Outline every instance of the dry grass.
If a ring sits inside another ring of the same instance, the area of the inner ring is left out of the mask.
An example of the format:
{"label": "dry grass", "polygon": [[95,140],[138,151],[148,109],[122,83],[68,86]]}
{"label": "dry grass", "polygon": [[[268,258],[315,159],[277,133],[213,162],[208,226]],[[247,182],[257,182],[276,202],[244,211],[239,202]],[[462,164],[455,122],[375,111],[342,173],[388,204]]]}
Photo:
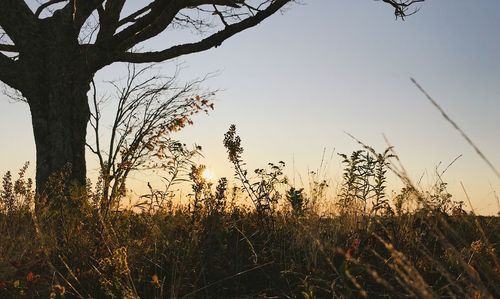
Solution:
{"label": "dry grass", "polygon": [[[343,194],[343,212],[334,216],[324,216],[311,207],[308,198],[316,195],[300,190],[285,190],[276,205],[265,212],[230,204],[231,192],[192,178],[199,192],[196,206],[173,206],[136,213],[129,210],[115,210],[105,219],[92,199],[99,195],[88,190],[87,196],[72,196],[72,207],[34,217],[32,206],[33,196],[30,183],[21,174],[18,181],[6,175],[1,195],[0,232],[0,298],[292,298],[435,298],[439,297],[462,298],[497,298],[500,294],[500,269],[498,256],[500,221],[499,217],[483,217],[458,211],[444,188],[422,192],[408,187],[391,199],[390,207],[375,214],[362,213],[364,202],[352,197],[354,209],[345,211],[346,199]],[[395,201],[402,206],[393,210]],[[321,202],[339,199],[321,198]],[[411,210],[404,206],[418,206]]]}

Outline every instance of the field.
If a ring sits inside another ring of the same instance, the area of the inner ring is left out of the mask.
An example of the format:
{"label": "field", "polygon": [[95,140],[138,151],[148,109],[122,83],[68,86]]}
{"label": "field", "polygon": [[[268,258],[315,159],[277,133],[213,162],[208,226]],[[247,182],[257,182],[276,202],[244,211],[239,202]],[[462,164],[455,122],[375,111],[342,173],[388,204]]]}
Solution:
{"label": "field", "polygon": [[[118,205],[103,206],[101,184],[68,194],[51,194],[50,200],[55,204],[62,202],[66,204],[35,212],[33,208],[33,193],[30,180],[24,178],[24,167],[16,179],[9,173],[4,176],[1,195],[0,232],[0,298],[382,298],[498,298],[500,294],[500,262],[498,256],[500,237],[500,217],[478,216],[463,210],[463,202],[455,202],[440,179],[431,190],[418,190],[409,183],[400,192],[391,196],[385,196],[385,176],[387,169],[392,169],[390,149],[378,155],[369,147],[341,157],[344,165],[343,186],[334,199],[326,195],[327,182],[312,175],[308,190],[291,188],[283,174],[283,163],[270,164],[268,169],[257,169],[254,176],[249,176],[240,155],[242,151],[234,132],[229,131],[225,140],[229,155],[240,181],[230,188],[224,178],[216,184],[207,182],[202,176],[203,166],[192,165],[188,178],[193,190],[187,205],[172,204],[172,194],[153,190],[141,203],[125,207]],[[241,205],[245,197],[253,206]]]}
{"label": "field", "polygon": [[[500,99],[500,39],[494,37],[500,27],[500,1],[365,0],[357,1],[245,0],[89,0],[2,0],[0,10],[0,299],[19,298],[139,299],[180,298],[367,298],[415,298],[500,299]],[[316,150],[324,148],[319,167],[313,169]],[[241,133],[252,153],[245,153]],[[333,147],[330,161],[325,153]]]}

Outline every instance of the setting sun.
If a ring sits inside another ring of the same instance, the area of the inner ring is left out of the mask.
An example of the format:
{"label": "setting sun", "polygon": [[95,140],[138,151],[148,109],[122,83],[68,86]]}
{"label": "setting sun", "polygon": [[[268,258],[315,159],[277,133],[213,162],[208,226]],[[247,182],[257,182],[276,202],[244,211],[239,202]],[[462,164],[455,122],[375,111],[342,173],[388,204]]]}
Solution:
{"label": "setting sun", "polygon": [[207,168],[207,169],[204,170],[202,174],[203,178],[207,181],[213,181],[215,177],[215,175],[212,170],[211,170]]}

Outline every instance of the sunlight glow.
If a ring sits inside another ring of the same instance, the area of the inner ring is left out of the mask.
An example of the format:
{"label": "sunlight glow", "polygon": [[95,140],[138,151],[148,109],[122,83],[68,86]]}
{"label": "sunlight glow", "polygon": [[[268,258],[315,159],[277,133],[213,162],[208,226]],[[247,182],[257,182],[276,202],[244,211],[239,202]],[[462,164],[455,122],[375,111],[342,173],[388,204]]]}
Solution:
{"label": "sunlight glow", "polygon": [[207,169],[204,170],[202,174],[203,178],[207,181],[209,181],[209,182],[214,180],[215,178],[215,174],[211,170],[207,168]]}

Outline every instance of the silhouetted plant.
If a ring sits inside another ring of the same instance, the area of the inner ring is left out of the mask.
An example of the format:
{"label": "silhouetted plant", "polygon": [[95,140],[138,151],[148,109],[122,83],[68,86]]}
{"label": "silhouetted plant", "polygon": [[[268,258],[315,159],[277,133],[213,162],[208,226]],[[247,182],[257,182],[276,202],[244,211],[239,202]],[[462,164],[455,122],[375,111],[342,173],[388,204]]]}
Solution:
{"label": "silhouetted plant", "polygon": [[248,171],[244,168],[245,164],[242,159],[243,148],[241,145],[241,138],[236,133],[236,127],[233,123],[225,134],[223,142],[228,154],[228,157],[234,166],[235,172],[235,178],[240,181],[244,190],[252,201],[258,214],[262,217],[271,212],[281,196],[277,188],[278,185],[287,183],[287,180],[283,173],[283,169],[285,165],[284,161],[279,161],[278,164],[268,163],[269,170],[263,169],[255,169],[254,173],[258,176],[255,182],[251,182],[248,176]]}
{"label": "silhouetted plant", "polygon": [[130,173],[134,171],[154,170],[167,172],[175,182],[178,167],[182,168],[186,165],[180,165],[196,155],[199,149],[188,150],[180,143],[170,138],[170,133],[181,129],[188,125],[193,124],[192,116],[200,112],[207,112],[213,108],[213,103],[208,99],[215,94],[211,91],[200,92],[200,84],[204,79],[196,80],[180,86],[176,82],[177,72],[171,77],[147,76],[152,67],[148,66],[138,69],[133,65],[129,65],[126,82],[122,85],[117,82],[111,82],[116,91],[117,104],[111,129],[109,143],[105,144],[102,138],[102,121],[101,116],[104,104],[108,101],[107,97],[98,98],[95,85],[93,85],[93,97],[90,124],[93,130],[95,140],[93,145],[86,143],[87,147],[97,156],[99,162],[102,182],[102,198],[99,204],[103,214],[107,215],[110,209],[118,204],[119,200],[126,194],[126,181]]}
{"label": "silhouetted plant", "polygon": [[220,178],[217,184],[215,189],[215,193],[208,203],[207,204],[208,213],[211,214],[215,213],[222,214],[224,211],[226,207],[227,201],[227,193],[228,183],[227,178],[223,177],[221,178]]}
{"label": "silhouetted plant", "polygon": [[205,165],[201,165],[197,166],[192,164],[191,168],[191,172],[189,173],[189,177],[192,183],[191,186],[193,193],[192,213],[194,218],[198,217],[201,212],[202,206],[202,202],[207,192],[207,183],[203,176],[203,172],[205,171],[206,167]]}
{"label": "silhouetted plant", "polygon": [[0,212],[12,213],[13,212],[22,210],[29,211],[33,202],[34,193],[32,180],[29,178],[25,179],[25,175],[30,163],[26,162],[22,168],[18,171],[18,178],[14,181],[10,171],[6,172],[2,179],[2,188],[0,192]]}
{"label": "silhouetted plant", "polygon": [[304,188],[296,189],[292,187],[287,191],[286,196],[286,198],[292,209],[293,214],[299,216],[301,216],[305,213],[308,202],[308,201],[304,194]]}
{"label": "silhouetted plant", "polygon": [[288,181],[286,177],[284,176],[283,171],[285,164],[283,161],[279,161],[278,164],[268,163],[268,169],[255,169],[254,172],[257,175],[256,182],[251,184],[252,189],[257,197],[257,201],[264,210],[270,211],[274,210],[274,206],[277,205],[281,197],[280,189],[279,191],[278,188],[280,185],[287,184]]}
{"label": "silhouetted plant", "polygon": [[[388,159],[395,156],[391,152],[391,148],[387,148],[382,154],[374,154],[369,150],[358,150],[353,152],[349,157],[344,154],[338,154],[343,158],[342,162],[344,165],[342,190],[339,195],[338,204],[339,209],[342,214],[359,211],[366,215],[376,215],[381,211],[391,212],[391,208],[385,194],[387,168],[389,164]],[[366,209],[370,207],[369,211]]]}
{"label": "silhouetted plant", "polygon": [[439,213],[450,215],[461,216],[466,215],[466,213],[463,208],[464,208],[464,202],[454,200],[452,194],[448,192],[447,187],[448,184],[439,178],[438,182],[428,191],[424,192],[424,201],[421,205],[420,211],[426,213],[432,214]]}
{"label": "silhouetted plant", "polygon": [[377,154],[377,159],[375,163],[375,167],[373,175],[374,182],[372,186],[373,197],[372,206],[370,213],[372,215],[376,215],[380,211],[388,213],[393,213],[392,209],[388,200],[385,193],[387,176],[386,178],[387,169],[390,164],[388,160],[393,157],[395,157],[391,152],[392,148],[390,146],[382,153]]}
{"label": "silhouetted plant", "polygon": [[312,210],[313,209],[317,208],[317,204],[324,200],[328,189],[329,185],[326,179],[320,176],[320,171],[316,172],[317,171],[309,171],[309,197],[308,204]]}
{"label": "silhouetted plant", "polygon": [[13,188],[12,177],[11,172],[7,171],[2,180],[2,189],[1,193],[2,203],[5,210],[7,212],[13,211],[15,206],[15,196]]}
{"label": "silhouetted plant", "polygon": [[393,201],[395,211],[396,215],[400,216],[404,214],[410,213],[410,209],[409,205],[416,200],[412,199],[415,197],[414,193],[411,188],[410,188],[406,186],[401,189],[399,193],[394,196]]}
{"label": "silhouetted plant", "polygon": [[206,169],[206,165],[192,165],[189,176],[193,193],[188,195],[193,199],[190,203],[193,220],[199,219],[203,211],[208,215],[223,214],[226,208],[228,183],[225,177],[220,178],[217,183],[213,191],[213,183],[204,178],[203,174]]}
{"label": "silhouetted plant", "polygon": [[171,141],[164,150],[165,155],[162,161],[160,178],[164,185],[163,189],[154,189],[148,181],[149,193],[142,195],[141,198],[147,200],[135,205],[142,208],[147,207],[150,211],[166,209],[171,211],[172,207],[172,199],[176,193],[171,189],[177,184],[193,182],[189,176],[194,165],[193,158],[200,155],[201,150],[201,146],[195,146],[194,148],[190,149],[183,143]]}

